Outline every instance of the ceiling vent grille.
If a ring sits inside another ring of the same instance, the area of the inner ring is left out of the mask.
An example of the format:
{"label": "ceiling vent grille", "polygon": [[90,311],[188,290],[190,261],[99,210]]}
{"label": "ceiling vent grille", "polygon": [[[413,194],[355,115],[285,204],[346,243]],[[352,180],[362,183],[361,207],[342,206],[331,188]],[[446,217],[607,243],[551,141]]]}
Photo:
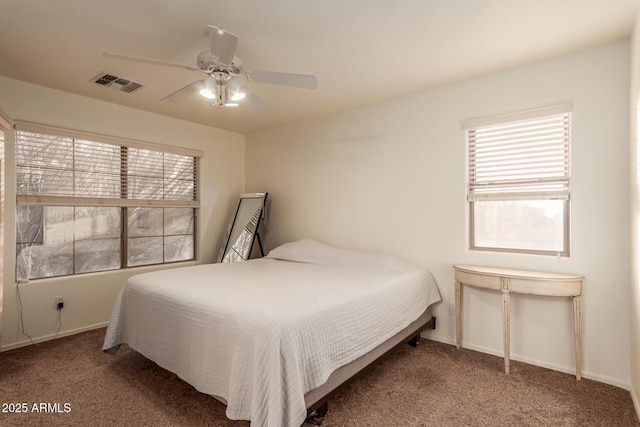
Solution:
{"label": "ceiling vent grille", "polygon": [[99,85],[111,88],[122,92],[131,93],[138,89],[142,87],[142,85],[138,83],[107,73],[103,72],[97,76],[92,79],[93,82]]}

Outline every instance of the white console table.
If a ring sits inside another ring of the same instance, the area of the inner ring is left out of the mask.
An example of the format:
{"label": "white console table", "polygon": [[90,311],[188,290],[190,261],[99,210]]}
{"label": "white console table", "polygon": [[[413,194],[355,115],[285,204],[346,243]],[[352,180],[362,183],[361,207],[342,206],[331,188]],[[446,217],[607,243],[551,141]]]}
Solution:
{"label": "white console table", "polygon": [[509,374],[510,360],[510,294],[514,293],[561,297],[573,297],[574,343],[575,347],[576,379],[581,380],[582,351],[581,310],[581,300],[583,276],[577,275],[561,274],[468,265],[453,265],[455,284],[455,298],[456,346],[460,349],[462,342],[462,300],[461,285],[494,290],[502,292],[503,331],[505,373]]}

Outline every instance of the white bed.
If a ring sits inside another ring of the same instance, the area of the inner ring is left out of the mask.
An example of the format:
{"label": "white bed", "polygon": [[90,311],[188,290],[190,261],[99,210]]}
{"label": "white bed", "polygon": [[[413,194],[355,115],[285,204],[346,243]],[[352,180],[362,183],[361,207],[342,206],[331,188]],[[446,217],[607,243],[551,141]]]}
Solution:
{"label": "white bed", "polygon": [[424,316],[430,305],[441,299],[433,277],[426,269],[393,256],[337,249],[309,239],[286,244],[271,251],[266,257],[240,263],[209,264],[161,271],[137,275],[128,280],[116,302],[105,338],[103,350],[114,355],[123,342],[164,368],[175,373],[198,390],[213,396],[227,404],[226,415],[231,419],[251,420],[251,426],[301,426],[307,415],[306,394],[320,388],[334,371],[366,355]]}

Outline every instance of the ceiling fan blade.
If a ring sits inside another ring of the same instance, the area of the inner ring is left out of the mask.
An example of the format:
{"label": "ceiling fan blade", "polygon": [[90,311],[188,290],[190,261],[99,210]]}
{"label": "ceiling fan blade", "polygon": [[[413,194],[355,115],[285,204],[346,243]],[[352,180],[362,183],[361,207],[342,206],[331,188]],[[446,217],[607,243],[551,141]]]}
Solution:
{"label": "ceiling fan blade", "polygon": [[244,104],[249,106],[252,110],[257,111],[263,111],[268,109],[269,107],[262,99],[246,88],[242,88],[246,94],[246,98],[241,102]]}
{"label": "ceiling fan blade", "polygon": [[248,80],[254,82],[265,83],[311,89],[315,89],[317,86],[317,77],[310,75],[288,73],[264,71],[248,71],[243,74]]}
{"label": "ceiling fan blade", "polygon": [[192,82],[185,86],[177,90],[163,98],[160,100],[163,101],[176,102],[181,95],[186,95],[187,93],[192,92],[196,93],[204,87],[204,80],[197,80]]}
{"label": "ceiling fan blade", "polygon": [[104,56],[112,58],[146,63],[184,69],[194,71],[203,71],[194,66],[186,65],[178,63],[167,61],[149,58],[133,56],[114,53],[108,52],[103,52]]}
{"label": "ceiling fan blade", "polygon": [[238,39],[238,37],[234,34],[211,25],[208,26],[209,31],[210,47],[211,53],[214,58],[214,60],[223,65],[231,65],[233,61]]}

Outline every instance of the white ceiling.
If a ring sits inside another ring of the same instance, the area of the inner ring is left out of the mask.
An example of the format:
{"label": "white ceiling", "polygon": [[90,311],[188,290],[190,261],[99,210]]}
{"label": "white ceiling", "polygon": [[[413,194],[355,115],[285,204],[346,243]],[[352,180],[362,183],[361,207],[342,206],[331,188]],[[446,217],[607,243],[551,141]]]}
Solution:
{"label": "white ceiling", "polygon": [[[295,0],[0,0],[0,75],[131,107],[238,132],[247,133],[324,115],[432,87],[534,62],[629,37],[638,7],[637,0]],[[160,99],[202,76],[197,72],[103,57],[104,51],[154,58],[192,65],[198,53],[208,48],[207,27],[210,23],[240,36],[236,53],[243,61],[246,69],[312,74],[318,77],[318,88],[312,90],[248,83],[251,90],[270,106],[267,110],[257,111],[248,107],[222,108],[203,104],[196,94],[173,103]],[[103,71],[143,84],[143,88],[129,95],[97,85],[90,80]]]}

